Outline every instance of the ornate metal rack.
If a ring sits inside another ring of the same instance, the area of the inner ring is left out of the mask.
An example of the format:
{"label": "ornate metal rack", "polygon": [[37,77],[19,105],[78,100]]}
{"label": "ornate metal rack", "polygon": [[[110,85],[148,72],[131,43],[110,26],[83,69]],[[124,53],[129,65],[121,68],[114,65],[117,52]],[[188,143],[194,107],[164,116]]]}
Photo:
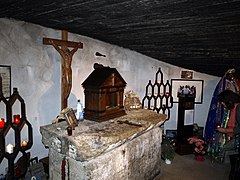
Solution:
{"label": "ornate metal rack", "polygon": [[[3,128],[0,129],[0,165],[5,157],[6,158],[8,162],[8,173],[7,171],[6,179],[18,179],[22,177],[26,174],[29,160],[29,153],[25,152],[28,150],[32,147],[33,142],[32,127],[26,117],[25,106],[24,100],[22,98],[19,94],[17,88],[13,88],[13,93],[8,100],[3,95],[2,91],[0,91],[0,103],[4,103],[6,108],[6,118],[5,116],[6,121]],[[6,149],[6,137],[10,131],[12,129],[14,133],[14,138],[15,140],[13,150],[12,152],[8,152]],[[14,123],[13,116],[13,107],[14,103],[18,100],[20,102],[21,112],[19,113],[20,115],[20,122],[18,123]],[[28,140],[26,144],[22,144],[21,132],[25,126],[28,128]],[[21,163],[20,167],[16,167],[16,165],[14,162],[17,157],[20,152],[23,155],[18,159],[21,159],[23,163]],[[1,83],[0,86],[2,86]]]}
{"label": "ornate metal rack", "polygon": [[167,114],[167,121],[170,117],[170,110],[173,106],[172,88],[171,84],[170,84],[168,79],[165,84],[163,81],[163,74],[161,70],[161,68],[160,67],[156,73],[155,79],[155,83],[153,85],[150,79],[149,82],[146,87],[146,92],[145,96],[142,101],[142,108],[143,108],[155,111],[158,113]]}

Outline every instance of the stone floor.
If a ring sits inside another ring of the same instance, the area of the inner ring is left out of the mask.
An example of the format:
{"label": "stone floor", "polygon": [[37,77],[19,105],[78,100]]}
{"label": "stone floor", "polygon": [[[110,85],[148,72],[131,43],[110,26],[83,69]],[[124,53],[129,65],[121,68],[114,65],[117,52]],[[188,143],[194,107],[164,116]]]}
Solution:
{"label": "stone floor", "polygon": [[211,162],[209,158],[206,157],[205,161],[196,161],[193,154],[181,156],[177,154],[172,162],[172,164],[168,165],[163,161],[162,162],[162,172],[159,176],[154,179],[157,180],[228,180],[228,176],[230,171],[230,163]]}

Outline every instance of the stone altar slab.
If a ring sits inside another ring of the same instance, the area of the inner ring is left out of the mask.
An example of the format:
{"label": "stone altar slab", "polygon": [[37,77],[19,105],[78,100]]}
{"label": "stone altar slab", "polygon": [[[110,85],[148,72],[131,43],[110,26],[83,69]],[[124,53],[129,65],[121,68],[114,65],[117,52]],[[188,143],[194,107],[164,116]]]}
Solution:
{"label": "stone altar slab", "polygon": [[125,179],[150,179],[159,174],[161,161],[161,139],[162,131],[159,127],[164,121],[166,119],[166,115],[156,113],[150,110],[141,109],[128,112],[127,115],[102,122],[89,121],[89,120],[80,121],[78,125],[73,132],[72,136],[68,136],[66,131],[67,123],[65,122],[43,126],[40,129],[42,136],[42,141],[45,146],[49,148],[49,161],[50,179],[59,179],[63,176],[61,164],[63,159],[67,161],[66,165],[65,176],[69,176],[68,179],[80,179],[84,180],[89,179],[98,179],[105,180],[112,179],[116,180]]}

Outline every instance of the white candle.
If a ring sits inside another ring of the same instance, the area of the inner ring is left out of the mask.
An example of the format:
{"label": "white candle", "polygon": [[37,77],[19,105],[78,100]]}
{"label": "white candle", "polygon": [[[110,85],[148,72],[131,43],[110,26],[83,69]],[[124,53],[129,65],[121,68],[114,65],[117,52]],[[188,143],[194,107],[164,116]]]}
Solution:
{"label": "white candle", "polygon": [[6,147],[6,152],[10,153],[8,154],[13,153],[13,148],[15,147],[11,144],[8,144]]}

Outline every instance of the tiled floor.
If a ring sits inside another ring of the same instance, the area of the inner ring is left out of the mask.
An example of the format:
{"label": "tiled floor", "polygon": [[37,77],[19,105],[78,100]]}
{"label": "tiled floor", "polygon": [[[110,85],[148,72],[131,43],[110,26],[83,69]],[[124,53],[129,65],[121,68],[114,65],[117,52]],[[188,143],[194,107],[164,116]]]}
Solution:
{"label": "tiled floor", "polygon": [[181,156],[177,154],[172,162],[172,164],[168,165],[163,161],[162,160],[162,165],[161,174],[154,180],[228,180],[228,176],[230,171],[230,163],[211,162],[209,158],[205,157],[205,161],[196,161],[193,154],[189,155],[183,155]]}

